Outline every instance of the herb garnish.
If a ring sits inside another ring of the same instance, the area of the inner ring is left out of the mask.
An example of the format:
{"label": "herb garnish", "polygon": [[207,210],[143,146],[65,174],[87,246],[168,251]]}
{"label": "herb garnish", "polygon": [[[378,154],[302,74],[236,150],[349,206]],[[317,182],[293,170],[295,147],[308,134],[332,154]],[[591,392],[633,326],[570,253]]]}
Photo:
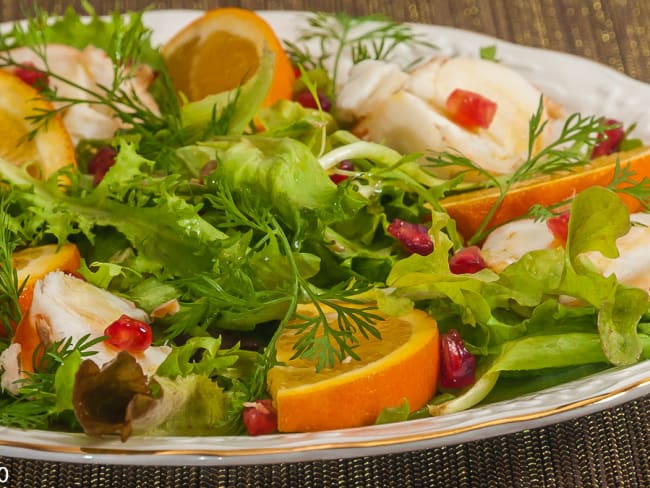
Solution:
{"label": "herb garnish", "polygon": [[[17,397],[6,396],[0,400],[0,423],[4,425],[15,426],[23,428],[47,428],[52,418],[71,410],[72,383],[77,368],[71,367],[69,372],[60,367],[67,361],[80,362],[82,358],[89,357],[97,353],[91,349],[94,345],[103,341],[105,337],[90,339],[90,335],[85,335],[73,344],[71,338],[63,339],[50,344],[45,347],[39,346],[34,352],[35,372],[27,373],[27,377],[19,381],[19,388]],[[66,414],[64,422],[75,424],[74,417]],[[62,377],[66,375],[71,377]]]}
{"label": "herb garnish", "polygon": [[466,171],[476,171],[487,178],[488,186],[495,186],[499,191],[499,195],[474,235],[467,241],[469,245],[473,245],[483,240],[490,231],[487,227],[503,201],[507,193],[515,184],[537,176],[551,174],[569,170],[576,167],[587,163],[590,150],[598,141],[598,137],[608,128],[600,117],[592,116],[584,116],[579,113],[574,113],[567,118],[558,137],[538,152],[534,152],[535,143],[542,135],[547,127],[548,120],[543,120],[544,109],[543,100],[541,97],[538,109],[529,122],[528,146],[526,159],[517,169],[514,173],[501,176],[492,175],[462,155],[451,153],[444,153],[427,159],[432,167],[459,166],[464,167]]}
{"label": "herb garnish", "polygon": [[[414,32],[410,26],[392,20],[382,15],[374,15],[359,17],[353,17],[345,13],[328,14],[319,12],[306,19],[309,26],[298,37],[295,42],[285,41],[290,58],[295,65],[301,65],[308,69],[320,68],[330,72],[332,80],[338,80],[341,61],[347,54],[355,65],[366,59],[389,60],[399,46],[436,48],[420,34]],[[320,55],[312,54],[307,46],[299,46],[308,42],[318,42]],[[418,58],[410,63],[418,63]],[[331,64],[329,71],[326,67]]]}
{"label": "herb garnish", "polygon": [[19,303],[19,298],[24,284],[19,281],[17,271],[13,266],[12,261],[12,254],[16,247],[17,240],[9,225],[9,216],[7,211],[10,201],[10,196],[4,192],[0,192],[0,319],[5,332],[5,336],[10,338],[13,330],[12,325],[18,324],[21,318],[21,311]]}

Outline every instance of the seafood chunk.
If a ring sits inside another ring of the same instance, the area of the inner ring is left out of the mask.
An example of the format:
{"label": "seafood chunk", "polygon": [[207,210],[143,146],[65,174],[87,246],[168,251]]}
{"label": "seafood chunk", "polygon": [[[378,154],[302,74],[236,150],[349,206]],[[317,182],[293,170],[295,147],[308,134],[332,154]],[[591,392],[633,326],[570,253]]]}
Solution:
{"label": "seafood chunk", "polygon": [[[616,244],[619,251],[619,256],[615,258],[609,258],[596,251],[585,253],[597,270],[605,276],[615,275],[618,281],[626,285],[642,289],[650,292],[650,214],[644,213],[634,213],[629,217],[633,224],[628,233],[617,239]],[[506,224],[498,228],[490,234],[483,245],[481,253],[489,268],[498,272],[530,251],[550,248],[559,244],[554,237],[545,222],[525,219]]]}
{"label": "seafood chunk", "polygon": [[[2,386],[15,376],[12,369],[14,358],[20,352],[20,370],[32,371],[31,360],[40,343],[49,344],[68,339],[74,344],[87,335],[90,339],[102,337],[107,327],[123,315],[144,322],[150,322],[147,314],[130,302],[83,280],[60,271],[55,271],[46,275],[43,279],[36,282],[31,307],[17,328],[14,340],[18,346],[0,362],[5,370],[2,379]],[[145,375],[152,375],[172,350],[167,346],[150,346],[142,352],[130,352],[141,366]],[[101,367],[116,357],[120,351],[104,340],[88,348],[96,353],[89,357]]]}
{"label": "seafood chunk", "polygon": [[[506,174],[514,171],[527,159],[529,120],[539,107],[542,93],[520,75],[504,65],[485,60],[469,58],[435,58],[410,72],[406,78],[400,73],[387,69],[384,64],[358,64],[352,68],[349,79],[342,88],[337,105],[342,112],[357,119],[353,132],[364,139],[383,143],[403,153],[423,152],[428,153],[456,152],[463,155],[488,172],[495,174]],[[468,128],[453,122],[446,108],[447,99],[456,88],[477,94],[495,103],[497,107],[494,118],[488,128]],[[542,121],[558,118],[561,110],[549,101],[542,106]],[[542,136],[537,139],[534,146],[535,153],[548,144],[552,131],[549,123]],[[453,167],[438,170],[438,176],[449,177],[456,171]],[[354,90],[359,94],[356,100],[353,94]]]}
{"label": "seafood chunk", "polygon": [[[91,93],[103,94],[114,89],[120,90],[138,100],[144,107],[157,114],[159,110],[155,101],[148,90],[154,79],[154,74],[150,67],[141,65],[126,68],[126,75],[119,85],[115,86],[115,67],[106,52],[93,46],[89,46],[82,50],[60,44],[50,44],[45,49],[44,58],[29,48],[24,47],[11,50],[10,55],[17,63],[30,63],[39,69],[46,69],[57,75],[49,77],[50,86],[61,97],[92,102],[98,100]],[[63,121],[75,145],[82,139],[106,139],[112,137],[117,130],[126,126],[107,105],[99,103],[84,103],[69,106],[63,110]],[[59,102],[54,104],[59,109],[64,107],[63,103]],[[120,110],[128,112],[129,107],[120,107]]]}

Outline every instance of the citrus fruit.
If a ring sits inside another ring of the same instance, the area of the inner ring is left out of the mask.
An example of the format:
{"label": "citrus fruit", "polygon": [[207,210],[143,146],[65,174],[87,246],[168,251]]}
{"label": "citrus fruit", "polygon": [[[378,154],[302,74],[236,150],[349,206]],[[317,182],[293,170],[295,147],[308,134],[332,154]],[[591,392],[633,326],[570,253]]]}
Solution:
{"label": "citrus fruit", "polygon": [[3,135],[0,139],[0,158],[18,166],[27,165],[29,171],[32,176],[46,178],[62,167],[76,164],[74,147],[69,135],[58,115],[53,117],[29,139],[29,134],[37,127],[27,118],[45,112],[53,111],[54,107],[47,101],[41,98],[37,90],[9,72],[0,70],[0,131]]}
{"label": "citrus fruit", "polygon": [[[381,334],[381,339],[359,337],[359,344],[355,351],[361,360],[344,360],[333,367],[316,371],[315,362],[304,359],[291,359],[295,342],[300,338],[295,329],[286,328],[281,334],[277,343],[277,359],[281,364],[270,369],[267,378],[268,388],[277,410],[278,430],[282,432],[304,432],[346,428],[372,424],[384,408],[400,406],[407,399],[411,412],[420,408],[434,395],[437,382],[439,363],[438,329],[435,320],[422,311],[415,310],[401,317],[390,317],[374,311],[381,319],[373,324]],[[328,307],[325,312],[332,327],[336,328],[337,313]],[[303,306],[298,311],[303,315],[312,315],[316,313],[313,306]]]}
{"label": "citrus fruit", "polygon": [[[503,200],[487,228],[493,227],[526,214],[532,205],[537,204],[546,206],[563,201],[590,186],[608,186],[613,178],[617,160],[622,168],[626,168],[635,174],[631,178],[637,182],[650,177],[650,146],[600,157],[576,170],[555,175],[546,175],[513,185]],[[498,189],[491,188],[455,195],[441,200],[441,205],[456,222],[458,230],[464,237],[469,238],[476,232],[499,196]],[[633,197],[618,193],[633,213],[641,208],[640,202]]]}
{"label": "citrus fruit", "polygon": [[32,358],[33,353],[40,341],[39,335],[35,325],[27,319],[27,312],[30,308],[34,292],[34,286],[37,281],[52,271],[60,270],[72,273],[78,271],[80,264],[80,254],[75,244],[66,244],[61,246],[49,245],[28,248],[15,252],[12,256],[12,265],[16,269],[19,283],[25,283],[19,298],[19,303],[23,318],[17,326],[14,335],[14,342],[22,344],[22,369],[26,371],[33,371]]}
{"label": "citrus fruit", "polygon": [[270,26],[256,13],[248,10],[236,8],[219,8],[207,12],[180,31],[162,49],[162,54],[176,88],[192,101],[201,99],[209,95],[237,88],[255,74],[260,64],[260,60],[265,46],[275,54],[275,60],[273,80],[263,105],[270,105],[280,99],[291,99],[294,77],[292,65],[280,42]]}

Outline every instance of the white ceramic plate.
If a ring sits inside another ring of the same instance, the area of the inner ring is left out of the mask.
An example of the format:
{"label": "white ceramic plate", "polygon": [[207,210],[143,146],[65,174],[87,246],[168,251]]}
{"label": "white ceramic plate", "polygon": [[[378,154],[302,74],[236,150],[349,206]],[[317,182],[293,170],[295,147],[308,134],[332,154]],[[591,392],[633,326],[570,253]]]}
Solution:
{"label": "white ceramic plate", "polygon": [[[428,448],[476,440],[555,423],[608,408],[650,393],[650,360],[630,367],[615,369],[511,401],[498,403],[447,416],[393,424],[319,433],[285,434],[255,437],[134,437],[123,443],[113,437],[98,439],[79,434],[0,428],[0,455],[53,461],[142,465],[215,465],[293,462],[384,454]],[[444,52],[476,56],[480,47],[495,44],[501,61],[515,68],[541,88],[546,94],[564,105],[569,112],[595,113],[638,124],[636,136],[650,142],[650,85],[630,79],[607,67],[575,56],[517,46],[485,36],[449,28],[414,24],[414,29],[424,35]],[[154,41],[161,44],[178,29],[199,15],[199,11],[156,11],[145,14],[145,21],[155,30]],[[292,39],[304,23],[305,14],[289,12],[261,12],[283,39]]]}

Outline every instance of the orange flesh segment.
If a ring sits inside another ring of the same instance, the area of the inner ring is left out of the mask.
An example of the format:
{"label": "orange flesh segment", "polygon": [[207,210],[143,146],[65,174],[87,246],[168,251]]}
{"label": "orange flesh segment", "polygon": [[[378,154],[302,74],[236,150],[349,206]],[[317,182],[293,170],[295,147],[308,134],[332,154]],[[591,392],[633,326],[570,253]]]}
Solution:
{"label": "orange flesh segment", "polygon": [[180,31],[161,50],[176,88],[191,101],[199,100],[209,95],[236,88],[254,75],[260,65],[260,58],[265,46],[275,54],[274,74],[271,86],[264,102],[265,107],[281,99],[291,99],[294,77],[292,65],[279,40],[267,22],[254,12],[237,8],[219,8],[207,12]]}
{"label": "orange flesh segment", "polygon": [[299,359],[293,360],[288,359],[292,354],[292,345],[296,339],[292,330],[285,330],[278,343],[278,359],[285,363],[271,369],[268,375],[268,386],[278,413],[278,430],[282,432],[318,431],[354,427],[372,424],[384,408],[400,406],[407,398],[411,412],[420,408],[435,394],[439,366],[437,322],[422,311],[416,310],[402,317],[387,317],[374,325],[381,331],[382,339],[371,338],[367,340],[362,338],[356,351],[362,361],[351,360],[338,364],[333,368],[316,373],[313,362]]}
{"label": "orange flesh segment", "polygon": [[[569,199],[579,192],[591,186],[608,186],[611,182],[614,174],[617,158],[621,168],[625,167],[634,172],[633,180],[640,181],[644,178],[650,178],[650,146],[629,151],[605,156],[596,159],[574,172],[540,177],[515,186],[507,193],[502,203],[487,227],[491,228],[526,214],[533,205],[538,204],[546,206]],[[456,222],[459,232],[466,238],[470,238],[479,228],[499,194],[497,189],[486,189],[453,196],[441,200],[441,205]],[[631,212],[639,211],[642,207],[638,200],[630,196],[618,193]]]}
{"label": "orange flesh segment", "polygon": [[59,116],[55,115],[48,122],[46,126],[40,128],[32,139],[27,138],[29,134],[35,127],[27,118],[43,112],[53,111],[54,107],[48,102],[40,97],[39,92],[9,72],[0,70],[0,131],[2,135],[0,142],[0,158],[18,166],[29,165],[28,170],[32,176],[46,178],[58,170],[69,165],[76,166],[75,152],[72,141]]}

